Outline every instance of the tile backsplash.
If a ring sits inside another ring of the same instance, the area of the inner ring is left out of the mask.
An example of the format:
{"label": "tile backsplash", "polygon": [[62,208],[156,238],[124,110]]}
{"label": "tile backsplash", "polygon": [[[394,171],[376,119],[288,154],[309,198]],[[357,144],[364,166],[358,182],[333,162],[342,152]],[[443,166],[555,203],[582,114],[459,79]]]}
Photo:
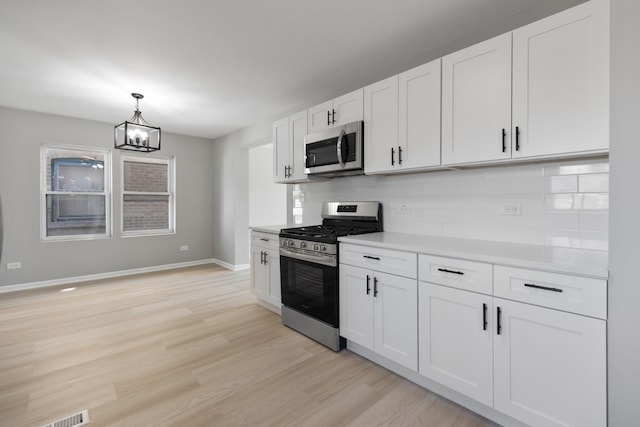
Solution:
{"label": "tile backsplash", "polygon": [[323,201],[374,200],[383,202],[383,218],[385,231],[537,244],[548,246],[608,250],[609,167],[608,158],[587,159],[476,168],[472,169],[439,171],[402,175],[345,177],[293,186],[293,208],[289,220],[299,224],[316,224],[321,222],[321,205]]}

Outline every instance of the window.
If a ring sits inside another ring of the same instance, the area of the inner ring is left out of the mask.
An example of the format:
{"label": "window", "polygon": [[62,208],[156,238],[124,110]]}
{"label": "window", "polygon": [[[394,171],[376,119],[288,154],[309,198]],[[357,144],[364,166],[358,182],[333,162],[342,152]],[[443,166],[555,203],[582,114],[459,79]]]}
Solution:
{"label": "window", "polygon": [[122,156],[122,229],[123,235],[140,235],[173,233],[175,229],[174,222],[174,157],[168,158],[133,156]]}
{"label": "window", "polygon": [[43,146],[41,150],[41,186],[42,190],[41,229],[41,237],[45,240],[81,239],[111,236],[110,213],[110,151],[79,147]]}

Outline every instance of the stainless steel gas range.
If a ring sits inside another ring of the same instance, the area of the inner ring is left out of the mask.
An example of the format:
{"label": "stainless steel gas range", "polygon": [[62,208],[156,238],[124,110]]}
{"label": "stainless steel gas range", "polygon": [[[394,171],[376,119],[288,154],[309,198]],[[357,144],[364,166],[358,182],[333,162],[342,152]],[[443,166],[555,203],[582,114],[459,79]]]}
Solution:
{"label": "stainless steel gas range", "polygon": [[323,344],[335,351],[340,351],[344,346],[344,341],[339,334],[339,310],[338,237],[344,236],[382,231],[382,208],[380,202],[324,202],[322,209],[322,225],[283,229],[280,233],[280,250],[282,305],[282,319],[284,324]]}

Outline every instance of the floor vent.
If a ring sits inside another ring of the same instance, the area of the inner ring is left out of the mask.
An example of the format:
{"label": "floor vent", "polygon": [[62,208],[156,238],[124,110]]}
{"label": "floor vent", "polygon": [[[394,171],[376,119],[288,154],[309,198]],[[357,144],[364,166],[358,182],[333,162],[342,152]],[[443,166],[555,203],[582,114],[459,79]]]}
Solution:
{"label": "floor vent", "polygon": [[76,427],[83,426],[89,424],[88,409],[83,411],[79,412],[63,418],[54,422],[47,424],[41,427]]}

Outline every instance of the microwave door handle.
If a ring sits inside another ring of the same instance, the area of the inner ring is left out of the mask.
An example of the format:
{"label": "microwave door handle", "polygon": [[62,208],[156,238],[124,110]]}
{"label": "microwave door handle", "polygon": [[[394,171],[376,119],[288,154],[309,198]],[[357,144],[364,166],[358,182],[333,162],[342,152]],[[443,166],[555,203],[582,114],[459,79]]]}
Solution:
{"label": "microwave door handle", "polygon": [[342,158],[342,145],[343,139],[346,134],[345,130],[343,128],[340,132],[336,146],[337,156],[340,166],[344,168],[345,166],[344,162]]}

